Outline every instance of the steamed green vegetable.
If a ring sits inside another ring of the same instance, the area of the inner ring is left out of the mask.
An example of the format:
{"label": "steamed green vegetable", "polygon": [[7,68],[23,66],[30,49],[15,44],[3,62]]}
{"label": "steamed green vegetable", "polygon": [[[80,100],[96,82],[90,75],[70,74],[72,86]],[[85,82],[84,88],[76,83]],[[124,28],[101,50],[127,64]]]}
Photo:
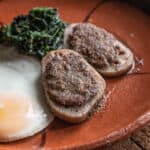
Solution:
{"label": "steamed green vegetable", "polygon": [[62,46],[63,40],[63,33],[66,26],[65,22],[61,20],[58,14],[57,9],[44,7],[38,7],[30,10],[28,15],[20,15],[16,17],[10,25],[6,25],[0,28],[0,42],[2,42],[7,41],[20,48],[20,52],[21,52],[28,55],[34,55],[39,57],[43,57],[48,51],[57,49]]}

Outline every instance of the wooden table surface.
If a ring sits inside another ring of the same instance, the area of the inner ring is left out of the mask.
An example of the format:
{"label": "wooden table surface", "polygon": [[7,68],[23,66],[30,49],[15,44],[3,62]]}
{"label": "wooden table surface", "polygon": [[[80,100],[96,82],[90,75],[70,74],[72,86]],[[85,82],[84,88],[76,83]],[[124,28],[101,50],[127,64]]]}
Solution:
{"label": "wooden table surface", "polygon": [[127,138],[124,139],[111,145],[100,148],[93,149],[96,150],[150,150],[150,123],[143,128],[138,131],[137,131]]}

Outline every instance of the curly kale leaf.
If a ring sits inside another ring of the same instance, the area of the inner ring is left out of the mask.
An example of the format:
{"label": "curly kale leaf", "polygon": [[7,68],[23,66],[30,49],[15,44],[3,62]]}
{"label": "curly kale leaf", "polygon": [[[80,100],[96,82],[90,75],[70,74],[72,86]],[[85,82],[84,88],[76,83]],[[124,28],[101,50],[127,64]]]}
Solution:
{"label": "curly kale leaf", "polygon": [[57,9],[41,7],[37,7],[30,10],[28,15],[20,15],[16,17],[10,25],[6,25],[1,28],[0,31],[0,42],[5,41],[7,41],[12,43],[20,48],[20,52],[21,52],[28,55],[34,55],[40,57],[42,57],[47,54],[50,50],[54,50],[60,48],[63,42],[63,36],[64,30],[66,26],[66,23],[61,20],[58,14]]}
{"label": "curly kale leaf", "polygon": [[23,37],[23,38],[19,44],[18,46],[21,48],[21,52],[25,54],[31,55],[35,55],[39,57],[41,57],[45,56],[48,51],[52,49],[51,45],[52,37],[48,34],[40,32],[34,31],[30,31],[24,36]]}
{"label": "curly kale leaf", "polygon": [[52,9],[50,10],[49,8],[45,8],[41,7],[42,8],[33,8],[31,11],[30,9],[29,16],[28,15],[29,19],[31,26],[30,26],[32,31],[40,31],[38,32],[44,31],[48,31],[52,29],[50,29],[52,25],[53,29],[57,23],[60,23],[61,21],[59,18],[57,11],[57,9]]}
{"label": "curly kale leaf", "polygon": [[12,23],[11,24],[11,31],[12,35],[18,35],[23,33],[29,30],[30,29],[28,17],[29,16],[21,15],[19,16],[18,16],[15,18],[14,19]]}
{"label": "curly kale leaf", "polygon": [[23,15],[19,15],[21,16],[16,17],[10,25],[5,25],[2,27],[1,27],[0,31],[1,39],[0,37],[1,41],[0,39],[1,42],[6,41],[11,42],[16,44],[16,43],[20,42],[21,38],[21,34],[22,34],[28,31],[29,29],[28,17]]}
{"label": "curly kale leaf", "polygon": [[7,26],[2,26],[0,29],[0,43],[4,42],[6,39],[6,33],[8,32],[7,29],[8,31]]}

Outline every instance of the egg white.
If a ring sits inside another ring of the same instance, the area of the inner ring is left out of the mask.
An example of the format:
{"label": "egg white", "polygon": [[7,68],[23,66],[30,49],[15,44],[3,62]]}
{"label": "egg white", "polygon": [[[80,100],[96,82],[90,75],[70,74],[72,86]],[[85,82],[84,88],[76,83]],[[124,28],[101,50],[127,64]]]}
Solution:
{"label": "egg white", "polygon": [[[15,48],[11,47],[5,46],[0,45],[0,94],[10,94],[23,95],[29,98],[27,102],[28,103],[29,103],[33,106],[28,113],[29,121],[28,125],[20,131],[13,134],[9,134],[2,138],[0,138],[0,142],[5,142],[12,141],[24,138],[35,134],[47,127],[52,120],[53,120],[53,116],[49,110],[48,106],[47,106],[45,97],[42,85],[41,76],[41,65],[39,60],[33,57],[20,54],[18,52]],[[19,100],[23,100],[25,99],[21,99]],[[10,125],[13,126],[13,124]]]}

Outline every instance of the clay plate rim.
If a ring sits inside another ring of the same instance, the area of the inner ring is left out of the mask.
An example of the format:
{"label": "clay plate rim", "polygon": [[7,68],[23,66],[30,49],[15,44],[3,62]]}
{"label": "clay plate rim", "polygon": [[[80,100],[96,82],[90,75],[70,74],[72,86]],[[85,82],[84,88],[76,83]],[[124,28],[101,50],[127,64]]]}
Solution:
{"label": "clay plate rim", "polygon": [[59,148],[59,150],[72,150],[76,149],[80,150],[86,148],[86,149],[90,149],[98,147],[105,145],[107,145],[114,142],[126,137],[127,136],[134,132],[136,130],[137,130],[142,127],[146,124],[150,122],[150,112],[148,112],[138,118],[137,120],[130,124],[128,124],[128,126],[124,128],[121,128],[119,131],[113,132],[107,136],[101,139],[102,138],[98,139],[92,141],[87,144],[81,145],[75,146],[77,145],[73,145],[70,147]]}

